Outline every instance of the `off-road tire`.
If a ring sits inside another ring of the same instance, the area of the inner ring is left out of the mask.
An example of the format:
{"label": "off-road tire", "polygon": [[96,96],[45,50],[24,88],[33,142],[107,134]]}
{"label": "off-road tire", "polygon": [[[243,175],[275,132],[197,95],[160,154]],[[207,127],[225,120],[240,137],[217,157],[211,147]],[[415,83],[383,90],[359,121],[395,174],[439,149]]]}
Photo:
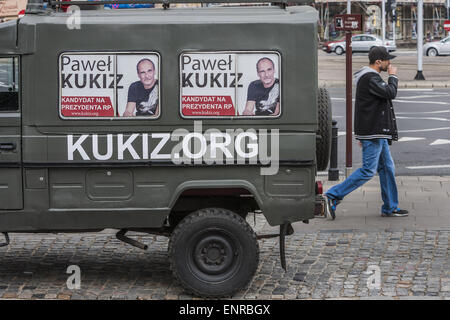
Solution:
{"label": "off-road tire", "polygon": [[327,89],[323,88],[319,88],[318,91],[317,101],[318,103],[318,128],[317,133],[318,137],[316,145],[316,152],[317,170],[320,171],[326,170],[330,158],[331,146],[332,123],[332,119],[331,100]]}
{"label": "off-road tire", "polygon": [[255,233],[245,220],[234,212],[220,208],[209,208],[195,211],[183,219],[173,231],[168,248],[171,269],[175,277],[188,292],[196,296],[211,297],[220,297],[231,296],[248,285],[256,272],[259,262],[259,247]]}

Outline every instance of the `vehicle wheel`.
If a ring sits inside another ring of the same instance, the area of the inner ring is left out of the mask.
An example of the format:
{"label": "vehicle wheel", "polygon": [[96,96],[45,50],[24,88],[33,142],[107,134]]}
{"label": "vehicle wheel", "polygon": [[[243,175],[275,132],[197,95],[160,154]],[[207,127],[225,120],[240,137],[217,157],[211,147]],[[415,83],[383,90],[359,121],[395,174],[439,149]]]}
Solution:
{"label": "vehicle wheel", "polygon": [[427,50],[427,56],[438,56],[438,52],[435,48],[431,48]]}
{"label": "vehicle wheel", "polygon": [[344,49],[342,47],[338,46],[337,48],[336,46],[335,53],[338,55],[342,55],[344,53]]}
{"label": "vehicle wheel", "polygon": [[200,209],[186,217],[176,226],[169,243],[169,253],[171,269],[175,277],[185,289],[194,295],[212,297],[230,296],[246,286],[254,276],[259,263],[259,248],[255,233],[243,218],[231,211],[219,208]]}
{"label": "vehicle wheel", "polygon": [[332,120],[332,115],[331,100],[327,89],[323,88],[319,88],[318,91],[318,126],[317,135],[319,136],[316,143],[316,152],[317,170],[320,171],[326,170],[329,161],[331,148]]}

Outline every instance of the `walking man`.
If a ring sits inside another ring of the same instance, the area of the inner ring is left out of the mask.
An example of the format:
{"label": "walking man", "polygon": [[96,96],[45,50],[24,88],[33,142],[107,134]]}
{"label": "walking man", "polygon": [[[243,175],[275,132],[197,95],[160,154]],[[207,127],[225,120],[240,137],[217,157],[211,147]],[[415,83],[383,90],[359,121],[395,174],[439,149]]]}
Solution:
{"label": "walking man", "polygon": [[[398,208],[398,193],[395,178],[395,166],[388,147],[392,142],[398,140],[398,136],[395,116],[392,101],[396,97],[398,81],[397,68],[391,65],[390,60],[396,57],[390,54],[385,47],[379,46],[371,49],[369,53],[369,66],[364,67],[355,73],[356,91],[354,128],[355,136],[362,148],[362,167],[353,172],[345,181],[329,189],[326,193],[328,209],[334,221],[335,217],[336,207],[345,196],[368,181],[378,172],[380,182],[383,205],[381,209],[381,215],[385,217],[402,216],[407,216],[409,211]],[[380,76],[380,71],[387,71],[389,75],[387,84]]]}

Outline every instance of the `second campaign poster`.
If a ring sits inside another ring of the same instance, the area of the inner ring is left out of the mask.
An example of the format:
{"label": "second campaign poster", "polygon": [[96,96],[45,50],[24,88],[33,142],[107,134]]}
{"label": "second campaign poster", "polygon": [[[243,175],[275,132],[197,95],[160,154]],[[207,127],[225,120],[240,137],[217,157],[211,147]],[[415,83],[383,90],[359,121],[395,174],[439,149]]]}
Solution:
{"label": "second campaign poster", "polygon": [[280,57],[278,53],[274,52],[241,53],[237,52],[197,52],[193,53],[185,53],[180,56],[180,72],[181,110],[183,117],[276,117],[280,114],[281,106]]}

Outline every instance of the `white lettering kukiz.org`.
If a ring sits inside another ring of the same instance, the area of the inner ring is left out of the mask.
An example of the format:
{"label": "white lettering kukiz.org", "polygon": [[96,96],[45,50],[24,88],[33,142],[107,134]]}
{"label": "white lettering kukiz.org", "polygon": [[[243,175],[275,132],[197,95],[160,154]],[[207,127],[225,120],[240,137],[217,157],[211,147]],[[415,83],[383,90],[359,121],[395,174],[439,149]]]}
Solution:
{"label": "white lettering kukiz.org", "polygon": [[118,134],[84,134],[80,136],[67,135],[67,157],[68,161],[80,160],[87,161],[96,160],[100,161],[117,160],[171,160],[175,165],[190,164],[224,165],[241,164],[261,165],[261,175],[272,175],[277,174],[279,167],[279,130],[256,129],[228,129],[224,132],[217,129],[209,129],[202,132],[202,121],[195,121],[193,132],[183,129],[177,129],[169,133],[146,133]]}

